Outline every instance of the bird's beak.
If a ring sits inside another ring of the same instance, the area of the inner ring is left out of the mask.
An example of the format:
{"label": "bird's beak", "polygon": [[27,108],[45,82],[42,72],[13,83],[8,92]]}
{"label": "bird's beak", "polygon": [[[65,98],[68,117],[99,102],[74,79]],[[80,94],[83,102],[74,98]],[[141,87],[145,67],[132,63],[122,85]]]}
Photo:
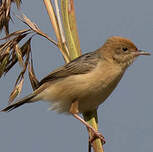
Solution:
{"label": "bird's beak", "polygon": [[152,54],[143,50],[139,50],[135,52],[136,57],[137,56],[144,55],[150,55]]}

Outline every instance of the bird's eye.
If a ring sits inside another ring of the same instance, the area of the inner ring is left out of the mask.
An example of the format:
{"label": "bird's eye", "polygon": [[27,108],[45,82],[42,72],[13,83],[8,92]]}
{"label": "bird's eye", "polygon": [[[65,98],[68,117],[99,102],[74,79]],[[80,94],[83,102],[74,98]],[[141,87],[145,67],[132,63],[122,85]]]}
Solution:
{"label": "bird's eye", "polygon": [[125,53],[128,49],[127,47],[123,47],[122,49]]}

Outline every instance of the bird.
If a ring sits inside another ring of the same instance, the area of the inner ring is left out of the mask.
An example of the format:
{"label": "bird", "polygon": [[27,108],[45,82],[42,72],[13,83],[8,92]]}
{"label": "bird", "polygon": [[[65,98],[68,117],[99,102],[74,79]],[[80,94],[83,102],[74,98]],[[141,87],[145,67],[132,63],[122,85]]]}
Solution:
{"label": "bird", "polygon": [[104,44],[98,49],[92,52],[85,54],[58,68],[49,74],[40,81],[37,89],[27,96],[9,105],[0,111],[8,112],[24,104],[29,103],[33,103],[41,100],[43,101],[47,101],[51,104],[50,109],[58,112],[59,113],[64,113],[71,114],[78,119],[90,129],[96,137],[100,138],[104,143],[104,137],[84,120],[79,114],[81,113],[89,112],[98,108],[101,103],[103,103],[116,87],[120,81],[124,74],[126,70],[134,61],[138,56],[143,55],[151,55],[148,52],[138,49],[134,43],[130,40],[126,38],[118,36],[113,36],[108,38]]}

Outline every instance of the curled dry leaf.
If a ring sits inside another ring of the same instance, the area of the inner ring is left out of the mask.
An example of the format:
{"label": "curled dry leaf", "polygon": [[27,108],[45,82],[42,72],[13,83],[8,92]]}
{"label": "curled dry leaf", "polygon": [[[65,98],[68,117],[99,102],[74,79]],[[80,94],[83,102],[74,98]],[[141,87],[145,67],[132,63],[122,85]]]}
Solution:
{"label": "curled dry leaf", "polygon": [[9,103],[13,102],[13,101],[17,96],[18,95],[19,95],[22,89],[23,84],[24,80],[24,77],[22,77],[21,81],[16,85],[15,86],[11,94],[10,95],[9,99]]}

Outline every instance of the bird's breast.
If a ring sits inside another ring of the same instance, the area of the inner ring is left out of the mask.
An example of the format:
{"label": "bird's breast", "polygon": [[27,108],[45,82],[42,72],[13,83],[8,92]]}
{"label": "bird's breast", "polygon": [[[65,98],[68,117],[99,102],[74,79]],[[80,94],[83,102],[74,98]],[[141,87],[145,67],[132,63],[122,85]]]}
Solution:
{"label": "bird's breast", "polygon": [[80,103],[79,107],[81,112],[89,111],[94,109],[98,107],[101,103],[105,101],[106,98],[110,95],[117,85],[121,78],[124,72],[121,69],[121,68],[116,65],[111,65],[113,64],[102,62],[104,63],[100,63],[95,70],[90,73],[86,79],[86,83],[84,80],[84,84],[86,85],[86,91],[82,92],[82,95],[80,95]]}

